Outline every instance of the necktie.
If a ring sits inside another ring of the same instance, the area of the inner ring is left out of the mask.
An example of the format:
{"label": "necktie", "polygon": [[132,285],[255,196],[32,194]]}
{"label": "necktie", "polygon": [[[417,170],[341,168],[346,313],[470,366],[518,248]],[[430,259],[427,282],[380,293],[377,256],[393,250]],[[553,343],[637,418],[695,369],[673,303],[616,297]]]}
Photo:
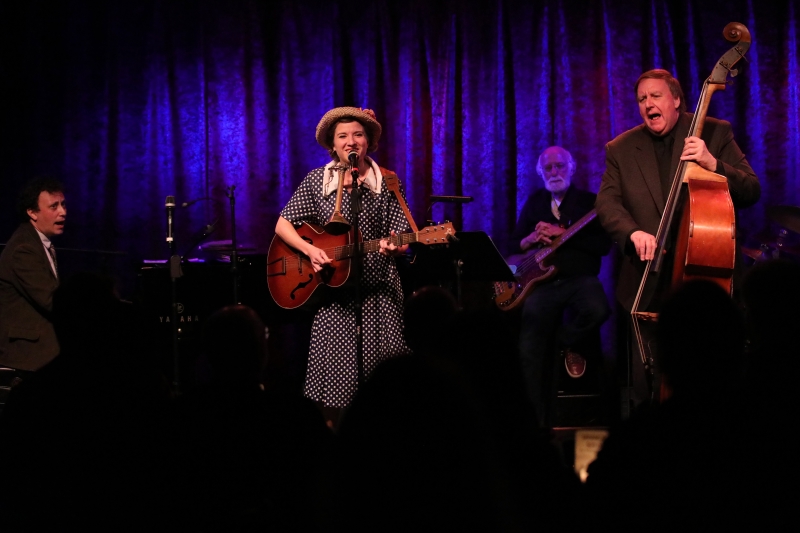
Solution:
{"label": "necktie", "polygon": [[56,254],[55,248],[52,243],[51,243],[48,249],[49,252],[52,259],[53,264],[55,271],[57,277],[58,275],[58,268]]}
{"label": "necktie", "polygon": [[560,216],[559,206],[555,199],[551,197],[551,211],[555,218],[559,220],[561,215]]}

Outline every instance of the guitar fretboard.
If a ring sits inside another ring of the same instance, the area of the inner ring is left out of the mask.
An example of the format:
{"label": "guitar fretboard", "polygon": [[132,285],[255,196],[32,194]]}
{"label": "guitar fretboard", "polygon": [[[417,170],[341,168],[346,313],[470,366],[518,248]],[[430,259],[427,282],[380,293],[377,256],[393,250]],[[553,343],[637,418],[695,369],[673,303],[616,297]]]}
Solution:
{"label": "guitar fretboard", "polygon": [[[380,241],[384,240],[396,246],[400,246],[414,242],[417,242],[417,234],[413,233],[407,233],[359,243],[353,243],[341,246],[334,247],[332,251],[336,260],[346,259],[358,254],[363,254],[380,251]],[[329,252],[326,249],[326,254]]]}
{"label": "guitar fretboard", "polygon": [[447,236],[451,233],[445,228],[436,228],[432,230],[425,230],[414,233],[405,233],[374,240],[357,243],[353,243],[325,249],[325,254],[338,260],[347,259],[356,255],[380,251],[380,241],[384,240],[399,247],[400,246],[417,242],[422,242],[428,244],[447,244]]}

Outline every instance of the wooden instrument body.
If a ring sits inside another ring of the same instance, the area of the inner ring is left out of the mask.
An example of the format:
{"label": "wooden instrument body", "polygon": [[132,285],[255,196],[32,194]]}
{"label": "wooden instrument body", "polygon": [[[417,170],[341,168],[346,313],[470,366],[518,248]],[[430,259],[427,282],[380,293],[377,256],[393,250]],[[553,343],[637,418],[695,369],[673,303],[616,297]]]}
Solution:
{"label": "wooden instrument body", "polygon": [[[516,281],[495,282],[495,303],[501,310],[510,311],[520,306],[531,292],[537,287],[556,275],[557,269],[553,266],[545,266],[545,261],[539,262],[535,261],[534,257],[540,250],[536,249],[524,254],[514,255],[506,259],[507,263],[517,267],[515,275]],[[519,266],[525,264],[529,265],[525,269]]]}
{"label": "wooden instrument body", "polygon": [[[288,309],[295,309],[307,303],[315,303],[320,295],[318,290],[321,286],[340,287],[346,283],[350,273],[350,258],[334,258],[330,264],[318,272],[314,272],[310,259],[287,245],[279,236],[275,235],[269,249],[267,260],[267,277],[269,292],[278,306]],[[323,228],[305,222],[297,231],[302,238],[314,246],[323,249],[337,247],[353,243],[353,231],[338,235],[334,235],[325,232]]]}
{"label": "wooden instrument body", "polygon": [[705,279],[718,284],[730,294],[732,290],[732,282],[735,258],[735,239],[736,229],[734,209],[726,177],[707,171],[691,161],[687,166],[685,177],[688,193],[682,214],[676,240],[673,270],[673,285],[692,279]]}

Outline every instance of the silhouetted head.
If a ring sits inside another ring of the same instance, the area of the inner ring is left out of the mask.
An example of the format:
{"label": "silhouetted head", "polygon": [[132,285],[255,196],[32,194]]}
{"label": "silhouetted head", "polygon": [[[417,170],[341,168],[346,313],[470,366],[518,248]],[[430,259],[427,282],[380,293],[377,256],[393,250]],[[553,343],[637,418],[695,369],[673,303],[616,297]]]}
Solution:
{"label": "silhouetted head", "polygon": [[749,271],[743,283],[743,298],[745,302],[749,336],[754,349],[759,352],[758,358],[752,364],[763,365],[771,365],[776,359],[781,361],[781,366],[775,368],[776,373],[787,364],[796,367],[795,359],[789,354],[800,355],[800,345],[798,331],[800,324],[800,265],[783,260],[777,260],[758,264]]}
{"label": "silhouetted head", "polygon": [[415,352],[437,352],[449,342],[453,319],[457,312],[458,308],[457,302],[450,292],[438,286],[426,286],[414,292],[406,301],[404,312],[404,335],[407,345]]}
{"label": "silhouetted head", "polygon": [[711,282],[698,280],[684,283],[665,301],[659,315],[657,331],[657,362],[674,394],[685,394],[701,395],[734,387],[740,383],[744,355],[745,331],[742,314],[728,294],[719,286]]}

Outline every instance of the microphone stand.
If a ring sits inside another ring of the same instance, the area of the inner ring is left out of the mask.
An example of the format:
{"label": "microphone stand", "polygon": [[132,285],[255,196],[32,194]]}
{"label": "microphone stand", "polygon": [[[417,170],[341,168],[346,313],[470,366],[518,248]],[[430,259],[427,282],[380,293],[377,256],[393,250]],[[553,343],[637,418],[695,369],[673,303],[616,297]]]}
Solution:
{"label": "microphone stand", "polygon": [[354,253],[351,263],[351,268],[354,279],[354,305],[356,329],[356,352],[357,374],[357,388],[363,385],[365,377],[363,354],[363,306],[361,290],[363,265],[363,247],[360,236],[359,227],[360,214],[362,210],[361,196],[363,192],[361,187],[358,183],[359,172],[357,167],[351,167],[352,184],[351,205],[351,218],[353,231]]}
{"label": "microphone stand", "polygon": [[[172,345],[173,367],[173,394],[177,395],[180,394],[181,385],[180,378],[180,368],[179,345],[180,332],[178,318],[177,278],[182,277],[181,261],[181,257],[177,254],[175,241],[172,232],[172,218],[174,215],[174,211],[168,215],[170,216],[168,236],[167,240],[169,245],[170,254],[169,263],[169,267],[171,283],[171,313]],[[174,198],[168,196],[168,204],[171,198],[174,210]]]}
{"label": "microphone stand", "polygon": [[233,298],[234,304],[238,305],[240,303],[239,298],[239,278],[238,257],[236,231],[235,202],[235,185],[231,185],[226,191],[226,196],[230,199],[231,217],[231,241],[232,247],[231,260],[232,264],[231,269],[231,274],[233,278]]}

